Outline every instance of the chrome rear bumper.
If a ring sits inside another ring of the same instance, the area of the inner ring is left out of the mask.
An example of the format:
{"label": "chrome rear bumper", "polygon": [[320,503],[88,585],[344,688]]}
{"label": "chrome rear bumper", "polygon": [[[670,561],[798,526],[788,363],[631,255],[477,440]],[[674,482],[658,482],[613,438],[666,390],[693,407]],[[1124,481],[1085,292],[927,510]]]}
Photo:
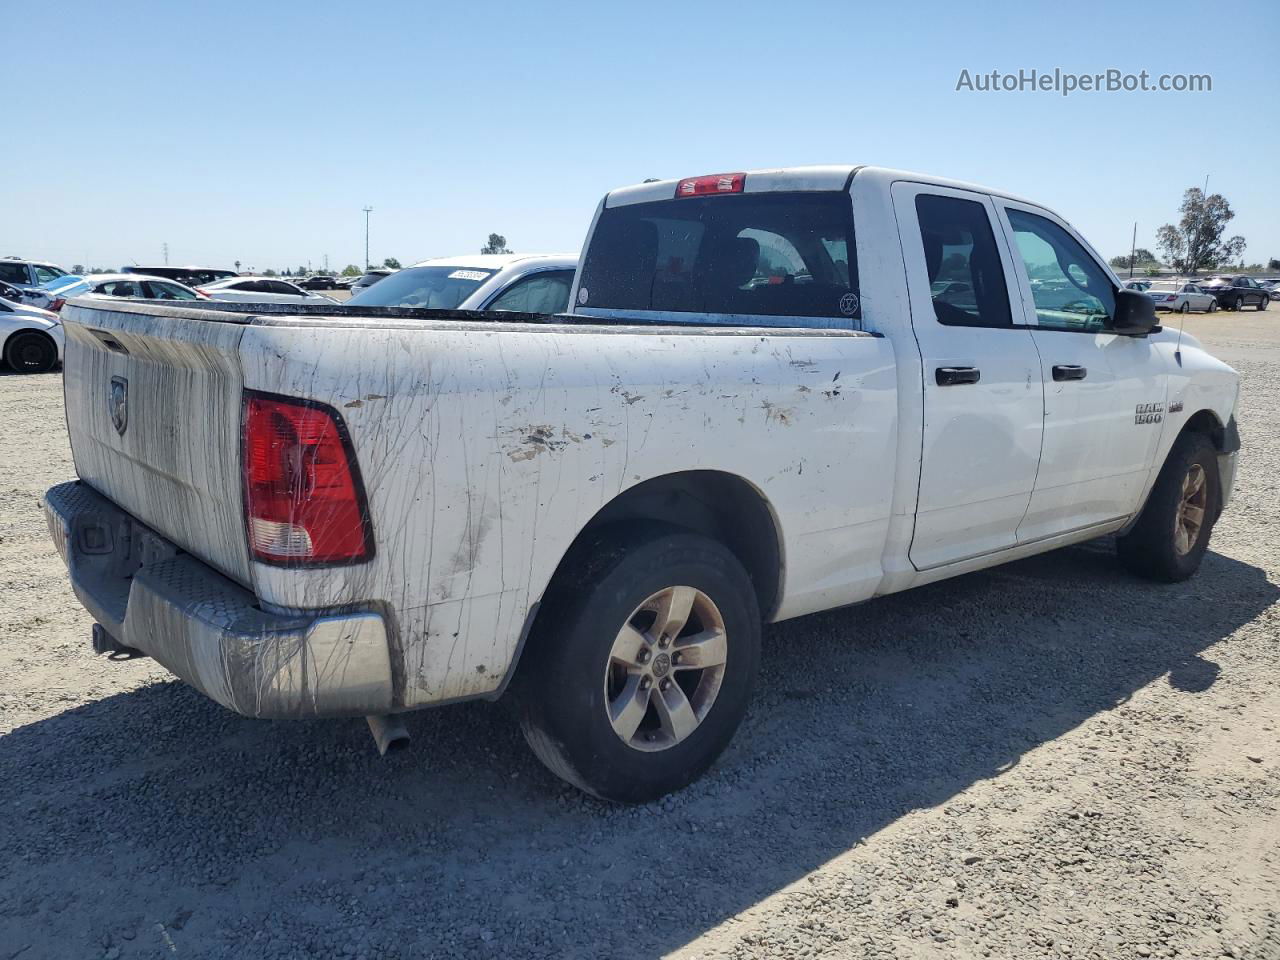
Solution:
{"label": "chrome rear bumper", "polygon": [[385,623],[379,614],[367,611],[332,614],[302,611],[280,613],[263,611],[254,595],[163,538],[84,484],[72,481],[47,490],[43,504],[53,540],[68,567],[74,592],[93,617],[122,645],[149,655],[183,680],[231,710],[252,717],[358,716],[387,713],[393,709],[393,681]]}

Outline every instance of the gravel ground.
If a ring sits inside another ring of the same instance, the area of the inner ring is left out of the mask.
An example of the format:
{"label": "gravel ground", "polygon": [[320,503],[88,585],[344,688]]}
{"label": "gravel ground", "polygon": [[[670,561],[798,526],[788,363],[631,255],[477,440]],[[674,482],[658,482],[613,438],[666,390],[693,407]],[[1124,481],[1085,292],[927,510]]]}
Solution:
{"label": "gravel ground", "polygon": [[1190,328],[1244,374],[1241,478],[1200,576],[1177,587],[1141,583],[1122,573],[1103,541],[768,630],[759,694],[732,748],[703,781],[658,805],[619,809],[569,791],[532,760],[502,704],[467,705],[409,716],[412,747],[380,760],[362,721],[294,723],[243,720],[194,693],[147,660],[114,664],[89,653],[89,618],[73,599],[37,508],[43,489],[72,475],[57,376],[0,376],[5,425],[0,444],[0,806],[0,960],[84,957],[1010,957],[1280,957],[1280,656],[1277,641],[1280,559],[1280,313],[1193,317]]}

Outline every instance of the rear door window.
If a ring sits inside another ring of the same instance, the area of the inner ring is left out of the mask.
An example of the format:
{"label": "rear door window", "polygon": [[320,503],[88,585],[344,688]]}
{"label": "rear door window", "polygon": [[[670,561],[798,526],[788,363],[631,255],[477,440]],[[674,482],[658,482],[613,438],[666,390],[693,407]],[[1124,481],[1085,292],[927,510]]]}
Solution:
{"label": "rear door window", "polygon": [[522,278],[502,292],[493,300],[488,309],[498,311],[513,311],[531,313],[560,313],[566,310],[574,273],[570,271],[547,271]]}
{"label": "rear door window", "polygon": [[982,203],[956,197],[921,193],[915,200],[935,314],[941,324],[960,326],[1012,327],[1012,319],[1005,276],[987,209]]}
{"label": "rear door window", "polygon": [[142,296],[139,283],[129,280],[122,280],[103,283],[97,288],[97,292],[116,297],[136,298]]}
{"label": "rear door window", "polygon": [[24,285],[30,282],[26,266],[27,265],[19,263],[0,263],[0,280],[10,283]]}
{"label": "rear door window", "polygon": [[842,192],[774,192],[689,197],[603,209],[585,258],[578,294],[578,305],[589,308],[767,316],[855,318],[860,315],[849,195]]}

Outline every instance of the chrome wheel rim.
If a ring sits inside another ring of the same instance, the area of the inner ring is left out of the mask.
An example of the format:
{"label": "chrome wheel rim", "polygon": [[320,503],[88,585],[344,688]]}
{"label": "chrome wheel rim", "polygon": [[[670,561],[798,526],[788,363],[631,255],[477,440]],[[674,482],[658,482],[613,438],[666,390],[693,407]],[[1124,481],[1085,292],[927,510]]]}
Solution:
{"label": "chrome wheel rim", "polygon": [[605,670],[604,689],[607,715],[616,735],[629,747],[649,753],[668,749],[688,738],[709,714],[723,683],[728,650],[723,615],[708,595],[690,586],[673,586],[653,593],[632,612],[614,639]]}
{"label": "chrome wheel rim", "polygon": [[1199,464],[1193,464],[1184,478],[1175,523],[1175,550],[1180,556],[1189,553],[1198,540],[1204,522],[1207,503],[1207,484],[1204,468]]}

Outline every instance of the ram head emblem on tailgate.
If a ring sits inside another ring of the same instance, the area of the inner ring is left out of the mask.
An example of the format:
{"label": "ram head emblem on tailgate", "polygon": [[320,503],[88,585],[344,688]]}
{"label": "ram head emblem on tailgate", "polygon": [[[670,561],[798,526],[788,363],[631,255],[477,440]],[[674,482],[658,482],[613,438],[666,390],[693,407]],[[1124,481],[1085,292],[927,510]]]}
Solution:
{"label": "ram head emblem on tailgate", "polygon": [[109,398],[109,408],[111,419],[117,433],[123,437],[128,425],[128,380],[123,377],[116,376],[111,378]]}

